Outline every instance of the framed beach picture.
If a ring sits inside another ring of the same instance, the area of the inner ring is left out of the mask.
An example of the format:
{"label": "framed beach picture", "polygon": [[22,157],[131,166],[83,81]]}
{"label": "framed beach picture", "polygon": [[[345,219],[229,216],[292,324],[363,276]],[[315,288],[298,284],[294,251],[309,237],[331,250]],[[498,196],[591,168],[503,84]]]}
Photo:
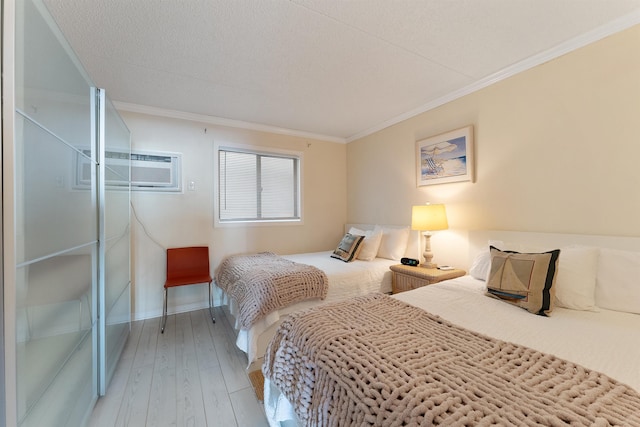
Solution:
{"label": "framed beach picture", "polygon": [[439,135],[427,138],[416,142],[417,180],[417,186],[421,186],[463,181],[473,181],[473,125]]}

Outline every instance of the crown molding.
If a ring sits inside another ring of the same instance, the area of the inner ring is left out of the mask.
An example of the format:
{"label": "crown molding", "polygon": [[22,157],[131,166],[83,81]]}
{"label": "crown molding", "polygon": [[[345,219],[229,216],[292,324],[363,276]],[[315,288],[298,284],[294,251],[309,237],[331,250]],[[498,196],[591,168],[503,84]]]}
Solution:
{"label": "crown molding", "polygon": [[150,115],[198,122],[222,126],[284,135],[344,144],[348,141],[344,138],[324,135],[301,131],[255,123],[212,116],[185,112],[117,101],[113,101],[114,106],[117,110]]}
{"label": "crown molding", "polygon": [[503,69],[469,85],[423,105],[356,134],[345,139],[347,143],[360,139],[406,120],[482,89],[520,73],[566,54],[636,25],[640,24],[640,9],[632,13],[617,19],[586,33],[569,40],[554,47]]}

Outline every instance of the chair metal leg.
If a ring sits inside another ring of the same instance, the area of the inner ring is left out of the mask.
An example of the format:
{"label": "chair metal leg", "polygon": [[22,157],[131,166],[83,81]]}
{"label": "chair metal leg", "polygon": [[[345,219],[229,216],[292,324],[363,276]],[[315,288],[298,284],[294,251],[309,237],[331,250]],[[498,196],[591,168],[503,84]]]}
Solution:
{"label": "chair metal leg", "polygon": [[166,325],[167,313],[167,294],[168,290],[165,286],[163,296],[164,294],[163,301],[163,316],[162,320],[161,333],[163,333]]}
{"label": "chair metal leg", "polygon": [[215,317],[213,313],[212,292],[212,282],[209,282],[209,309],[211,318],[213,323],[215,323],[216,322]]}

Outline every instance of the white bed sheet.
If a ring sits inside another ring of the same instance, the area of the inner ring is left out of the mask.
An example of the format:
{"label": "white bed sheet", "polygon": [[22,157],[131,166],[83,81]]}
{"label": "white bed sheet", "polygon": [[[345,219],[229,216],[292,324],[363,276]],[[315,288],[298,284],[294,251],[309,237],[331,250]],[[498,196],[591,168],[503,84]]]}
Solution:
{"label": "white bed sheet", "polygon": [[[483,295],[486,288],[486,283],[469,275],[395,295],[397,299],[435,314],[459,326],[503,340],[533,348],[579,364],[583,366],[603,373],[640,391],[640,315],[601,309],[597,312],[554,308],[551,317],[537,316],[519,308]],[[295,422],[295,415],[290,404],[269,381],[265,378],[265,409],[271,426],[279,426],[281,421]]]}
{"label": "white bed sheet", "polygon": [[583,366],[603,373],[640,391],[640,315],[601,309],[597,312],[554,308],[550,317],[534,315],[522,309],[484,295],[486,283],[468,276],[443,282],[435,286],[431,285],[411,292],[393,295],[398,299],[442,317],[457,325],[506,341],[524,345],[577,363]]}
{"label": "white bed sheet", "polygon": [[[238,336],[236,342],[237,347],[246,353],[250,364],[262,356],[270,339],[284,316],[295,311],[372,292],[390,293],[392,288],[392,275],[389,267],[399,262],[395,260],[379,258],[369,261],[355,260],[348,263],[330,257],[331,251],[288,255],[282,257],[292,261],[312,265],[324,271],[328,278],[328,290],[327,297],[323,300],[312,300],[302,301],[271,313],[248,329],[242,329],[235,325],[238,330]],[[227,296],[223,294],[223,302],[229,305],[230,313],[235,316],[237,312],[237,304]]]}

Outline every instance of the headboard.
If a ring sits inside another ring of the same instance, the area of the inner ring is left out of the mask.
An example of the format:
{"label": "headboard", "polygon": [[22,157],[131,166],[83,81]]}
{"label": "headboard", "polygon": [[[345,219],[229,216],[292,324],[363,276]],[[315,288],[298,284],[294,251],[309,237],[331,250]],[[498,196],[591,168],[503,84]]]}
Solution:
{"label": "headboard", "polygon": [[469,231],[469,260],[472,261],[479,252],[487,247],[490,241],[498,241],[503,242],[505,246],[527,248],[521,250],[530,251],[541,251],[555,249],[563,246],[574,245],[580,245],[601,247],[615,249],[635,251],[640,251],[640,237],[571,234],[529,232],[513,231],[487,230],[476,230],[474,231]]}

